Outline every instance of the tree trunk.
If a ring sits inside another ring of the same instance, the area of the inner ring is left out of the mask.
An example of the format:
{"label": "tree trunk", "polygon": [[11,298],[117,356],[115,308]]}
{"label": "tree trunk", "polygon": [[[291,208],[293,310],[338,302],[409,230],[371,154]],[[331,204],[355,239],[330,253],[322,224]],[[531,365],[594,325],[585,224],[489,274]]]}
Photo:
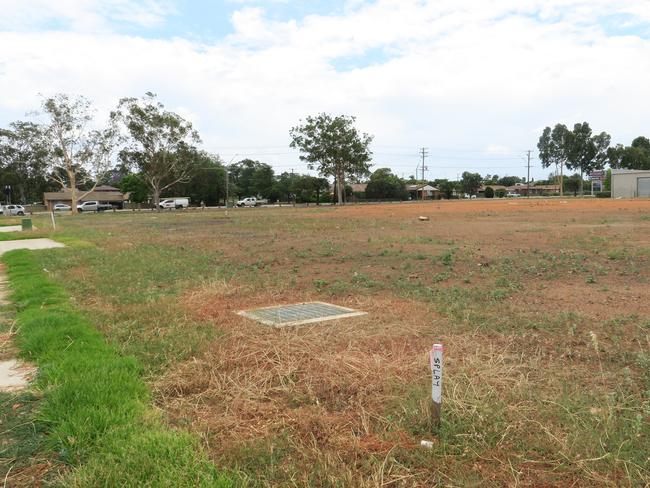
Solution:
{"label": "tree trunk", "polygon": [[560,163],[560,196],[563,196],[563,163]]}
{"label": "tree trunk", "polygon": [[76,175],[74,170],[68,170],[68,175],[70,183],[71,191],[71,210],[72,214],[78,214],[77,205],[78,201],[77,197],[76,186]]}
{"label": "tree trunk", "polygon": [[337,198],[338,205],[343,205],[343,182],[342,173],[339,171],[336,176]]}
{"label": "tree trunk", "polygon": [[160,204],[160,190],[158,186],[153,184],[152,188],[152,192],[154,207],[156,211],[160,211],[159,202]]}
{"label": "tree trunk", "polygon": [[581,167],[580,174],[580,184],[579,189],[581,197],[584,196],[583,185],[583,170]]}

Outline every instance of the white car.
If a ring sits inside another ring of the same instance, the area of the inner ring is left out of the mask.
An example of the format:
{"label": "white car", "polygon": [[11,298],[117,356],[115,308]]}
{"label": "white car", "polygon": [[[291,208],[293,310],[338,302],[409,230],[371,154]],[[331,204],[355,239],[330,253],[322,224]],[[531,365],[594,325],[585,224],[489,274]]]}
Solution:
{"label": "white car", "polygon": [[165,209],[170,209],[172,208],[177,209],[181,209],[189,207],[189,198],[172,198],[170,199],[165,199],[159,202],[159,207]]}
{"label": "white car", "polygon": [[86,201],[76,206],[79,213],[86,212],[90,211],[99,212],[112,209],[112,205],[108,204],[101,203],[97,201]]}
{"label": "white car", "polygon": [[243,199],[236,202],[234,203],[238,207],[254,207],[268,204],[268,200],[266,199],[258,199],[255,197],[248,197]]}
{"label": "white car", "polygon": [[13,215],[24,216],[25,214],[25,210],[23,206],[21,205],[5,205],[4,207],[3,205],[1,212],[5,215]]}
{"label": "white car", "polygon": [[62,203],[58,203],[53,206],[53,210],[56,211],[70,211],[72,207],[69,205],[67,205]]}
{"label": "white car", "polygon": [[513,192],[508,192],[506,195],[507,198],[518,198],[521,196],[517,193]]}

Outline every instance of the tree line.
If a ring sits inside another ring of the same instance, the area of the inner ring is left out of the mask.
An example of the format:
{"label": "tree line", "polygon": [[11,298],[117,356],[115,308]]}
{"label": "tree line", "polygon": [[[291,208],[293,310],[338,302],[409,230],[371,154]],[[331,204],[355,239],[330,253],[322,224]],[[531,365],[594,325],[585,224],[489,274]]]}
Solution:
{"label": "tree line", "polygon": [[[225,164],[221,157],[201,149],[201,136],[188,120],[164,107],[151,92],[140,98],[123,98],[100,125],[90,101],[85,98],[59,94],[43,99],[39,121],[16,121],[0,131],[0,182],[13,188],[15,199],[21,202],[39,201],[44,192],[65,188],[70,194],[73,207],[100,184],[113,185],[130,194],[132,201],[158,205],[162,195],[188,196],[192,201],[213,205],[225,202],[227,195],[234,197],[258,196],[272,201],[317,202],[333,200],[340,204],[353,195],[351,183],[368,181],[363,197],[370,199],[409,199],[406,184],[423,182],[401,179],[388,168],[380,168],[370,173],[372,154],[370,147],[373,137],[356,129],[354,116],[322,114],[307,117],[289,131],[291,147],[299,150],[299,158],[319,176],[289,172],[277,174],[269,164],[246,158],[231,164]],[[572,130],[562,124],[545,128],[538,141],[539,157],[544,167],[555,166],[560,175],[560,191],[564,191],[564,168],[577,172],[567,182],[575,181],[582,193],[585,175],[608,164],[611,168],[650,169],[650,139],[638,136],[629,146],[610,146],[611,138],[605,131],[594,135],[588,122],[575,124]],[[524,178],[464,172],[460,181],[442,179],[430,181],[447,199],[459,193],[476,194],[481,185],[512,185],[525,182]]]}
{"label": "tree line", "polygon": [[552,128],[547,126],[543,131],[537,145],[541,162],[544,167],[555,166],[560,176],[560,188],[563,188],[564,168],[578,172],[580,176],[579,183],[579,193],[583,194],[584,184],[584,176],[596,170],[601,170],[608,166],[617,169],[623,168],[630,169],[650,170],[650,140],[643,136],[636,137],[629,146],[622,145],[610,146],[611,136],[605,132],[594,134],[588,122],[576,123],[572,129],[563,124],[557,124]]}
{"label": "tree line", "polygon": [[249,159],[226,165],[219,156],[200,149],[201,138],[190,122],[164,107],[151,92],[140,98],[122,98],[101,127],[89,99],[59,94],[45,98],[42,102],[39,121],[16,121],[0,131],[0,179],[3,185],[12,187],[15,199],[25,202],[40,200],[44,192],[62,189],[68,190],[74,213],[77,204],[101,184],[113,185],[131,193],[132,202],[151,201],[156,208],[163,194],[183,194],[198,203],[217,204],[229,195],[240,197],[255,195],[275,201],[319,202],[330,198],[329,177],[333,177],[338,203],[343,203],[349,181],[368,174],[372,154],[369,149],[372,137],[354,128],[355,117],[320,114],[306,119],[290,131],[290,146],[300,150],[300,159],[307,162],[309,168],[318,171],[319,176],[286,172],[276,175],[270,165]]}

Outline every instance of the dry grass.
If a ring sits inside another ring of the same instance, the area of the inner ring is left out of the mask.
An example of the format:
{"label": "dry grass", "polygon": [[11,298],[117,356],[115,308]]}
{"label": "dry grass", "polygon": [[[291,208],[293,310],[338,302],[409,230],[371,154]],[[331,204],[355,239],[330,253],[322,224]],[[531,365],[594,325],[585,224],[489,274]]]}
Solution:
{"label": "dry grass", "polygon": [[[156,401],[173,423],[199,433],[218,466],[238,472],[246,486],[642,486],[650,483],[650,373],[650,222],[645,218],[650,202],[539,200],[529,202],[464,202],[423,205],[388,205],[334,209],[266,209],[236,212],[228,222],[215,214],[112,217],[96,227],[99,235],[111,234],[111,240],[93,239],[104,254],[91,250],[67,263],[46,263],[63,277],[100,276],[108,269],[121,269],[133,279],[118,291],[100,287],[73,290],[107,335],[148,364],[165,364],[151,374]],[[241,309],[319,299],[370,312],[368,316],[289,329],[267,328],[234,314]],[[433,342],[444,342],[446,353],[442,425],[431,425],[429,413],[430,376],[426,354]],[[214,339],[196,333],[208,324],[215,331]],[[422,438],[435,441],[431,451],[418,446]],[[431,223],[416,222],[421,214],[432,215]],[[166,266],[149,269],[152,259]],[[197,347],[182,346],[200,339]]]}

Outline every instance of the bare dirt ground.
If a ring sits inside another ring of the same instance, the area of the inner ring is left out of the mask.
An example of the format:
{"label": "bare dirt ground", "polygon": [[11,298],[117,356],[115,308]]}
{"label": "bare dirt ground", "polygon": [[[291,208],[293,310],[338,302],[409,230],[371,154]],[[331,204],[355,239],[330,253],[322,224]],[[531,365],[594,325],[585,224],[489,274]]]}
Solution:
{"label": "bare dirt ground", "polygon": [[[199,229],[189,220],[172,219],[167,232],[150,240],[219,256],[217,261],[234,270],[223,278],[208,280],[181,293],[184,312],[198,322],[214,324],[220,335],[196,356],[170,368],[156,383],[156,400],[176,424],[200,433],[218,465],[237,472],[255,486],[640,486],[650,483],[649,471],[650,264],[650,201],[616,200],[506,200],[292,209],[242,209],[227,222],[207,222]],[[233,313],[239,309],[319,299],[370,312],[364,317],[281,330],[260,325]],[[427,352],[433,342],[444,342],[446,351],[442,426],[432,426],[428,417],[429,379]],[[419,448],[420,439],[434,440],[434,450]],[[428,223],[416,220],[419,215],[430,216]]]}

